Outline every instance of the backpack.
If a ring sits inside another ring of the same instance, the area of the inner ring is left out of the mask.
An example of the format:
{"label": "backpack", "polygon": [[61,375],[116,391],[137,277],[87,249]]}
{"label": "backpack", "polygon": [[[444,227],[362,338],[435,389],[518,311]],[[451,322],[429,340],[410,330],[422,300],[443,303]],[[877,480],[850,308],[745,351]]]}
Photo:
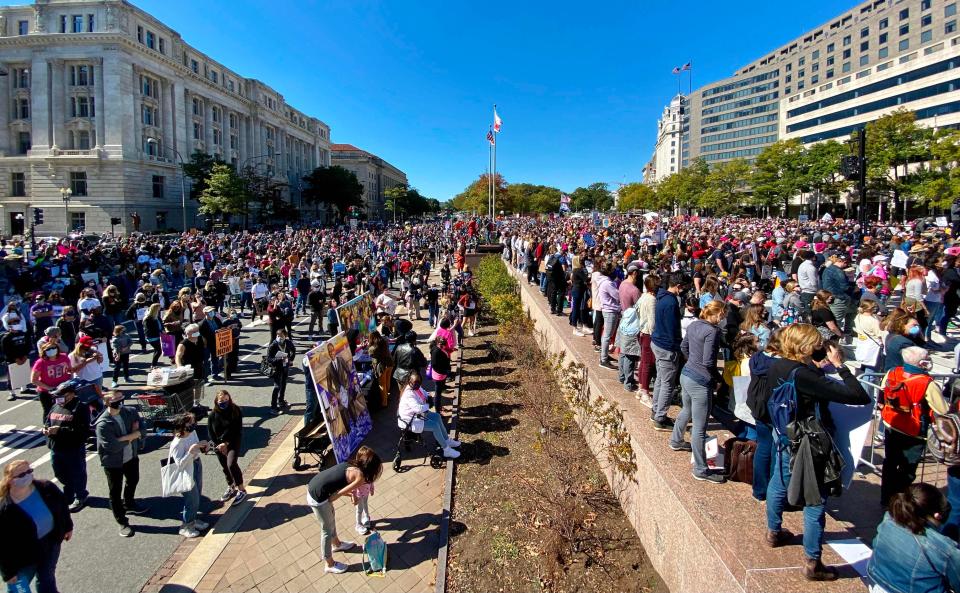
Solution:
{"label": "backpack", "polygon": [[767,403],[767,407],[771,423],[777,436],[787,437],[788,433],[788,426],[794,421],[797,410],[797,397],[795,381],[796,372],[802,367],[797,366],[791,371],[786,380],[782,380],[779,385],[773,388]]}
{"label": "backpack", "polygon": [[367,537],[363,545],[362,565],[366,574],[372,576],[384,577],[386,572],[386,566],[388,554],[387,545],[377,531],[373,531]]}
{"label": "backpack", "polygon": [[753,484],[753,460],[757,445],[755,441],[748,440],[730,436],[723,445],[724,455],[724,475],[731,481]]}
{"label": "backpack", "polygon": [[637,336],[640,332],[639,318],[636,308],[630,307],[624,311],[618,328],[618,333],[627,336]]}
{"label": "backpack", "polygon": [[[910,436],[919,437],[923,435],[929,417],[925,414],[924,400],[927,388],[933,379],[927,375],[916,375],[906,376],[903,367],[897,367],[888,372],[887,380],[881,397],[883,404],[881,415],[883,422],[888,426],[902,433]],[[908,383],[916,386],[908,390]]]}
{"label": "backpack", "polygon": [[949,466],[960,466],[960,417],[955,413],[940,414],[934,413],[927,439],[926,449],[937,461]]}

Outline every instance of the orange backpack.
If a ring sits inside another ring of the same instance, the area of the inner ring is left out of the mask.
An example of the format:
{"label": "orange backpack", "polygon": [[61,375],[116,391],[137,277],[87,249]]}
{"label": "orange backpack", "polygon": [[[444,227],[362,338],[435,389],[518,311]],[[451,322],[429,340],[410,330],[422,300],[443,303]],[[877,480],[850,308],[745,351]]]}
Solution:
{"label": "orange backpack", "polygon": [[883,391],[883,406],[881,412],[881,416],[884,423],[891,428],[909,436],[919,437],[923,436],[924,426],[924,415],[930,415],[924,404],[927,389],[933,379],[927,375],[907,375],[902,367],[896,367],[887,374],[887,381]]}

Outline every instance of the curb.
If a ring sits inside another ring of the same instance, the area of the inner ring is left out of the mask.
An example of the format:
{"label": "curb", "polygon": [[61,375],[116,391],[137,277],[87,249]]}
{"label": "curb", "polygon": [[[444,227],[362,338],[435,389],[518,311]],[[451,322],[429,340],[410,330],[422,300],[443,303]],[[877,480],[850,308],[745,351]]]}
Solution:
{"label": "curb", "polygon": [[[446,573],[449,548],[449,526],[451,518],[453,492],[456,470],[456,462],[447,463],[441,518],[440,522],[439,543],[435,584],[435,593],[444,593],[446,589]],[[456,387],[452,406],[453,410],[451,417],[450,433],[455,439],[458,434],[457,421],[459,417],[459,411],[463,378],[463,358],[466,348],[462,348],[460,352]]]}

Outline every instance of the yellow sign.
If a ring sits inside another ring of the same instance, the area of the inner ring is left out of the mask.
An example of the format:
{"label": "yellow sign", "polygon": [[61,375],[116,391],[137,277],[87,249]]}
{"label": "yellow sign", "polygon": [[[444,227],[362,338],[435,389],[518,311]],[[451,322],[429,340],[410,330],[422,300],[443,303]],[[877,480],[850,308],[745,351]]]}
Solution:
{"label": "yellow sign", "polygon": [[233,340],[231,328],[223,328],[215,332],[215,348],[216,356],[220,357],[230,353],[233,349]]}

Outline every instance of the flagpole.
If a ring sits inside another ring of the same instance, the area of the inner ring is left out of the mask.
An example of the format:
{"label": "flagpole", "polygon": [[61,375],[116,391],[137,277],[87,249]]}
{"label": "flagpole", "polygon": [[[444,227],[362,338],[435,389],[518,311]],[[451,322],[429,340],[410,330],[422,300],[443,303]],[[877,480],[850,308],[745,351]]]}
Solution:
{"label": "flagpole", "polygon": [[690,65],[689,71],[688,86],[688,97],[692,92],[692,60],[688,62]]}
{"label": "flagpole", "polygon": [[[494,138],[494,142],[492,148],[492,158],[493,174],[491,182],[492,184],[492,208],[491,213],[492,217],[491,220],[495,221],[496,214],[496,149],[497,151],[496,132]],[[496,103],[493,106],[495,116],[496,118]],[[493,125],[496,125],[495,120]]]}
{"label": "flagpole", "polygon": [[487,178],[488,183],[487,186],[487,202],[488,214],[491,206],[491,190],[492,186],[491,182],[492,166],[492,144],[490,144],[488,139],[488,155]]}

